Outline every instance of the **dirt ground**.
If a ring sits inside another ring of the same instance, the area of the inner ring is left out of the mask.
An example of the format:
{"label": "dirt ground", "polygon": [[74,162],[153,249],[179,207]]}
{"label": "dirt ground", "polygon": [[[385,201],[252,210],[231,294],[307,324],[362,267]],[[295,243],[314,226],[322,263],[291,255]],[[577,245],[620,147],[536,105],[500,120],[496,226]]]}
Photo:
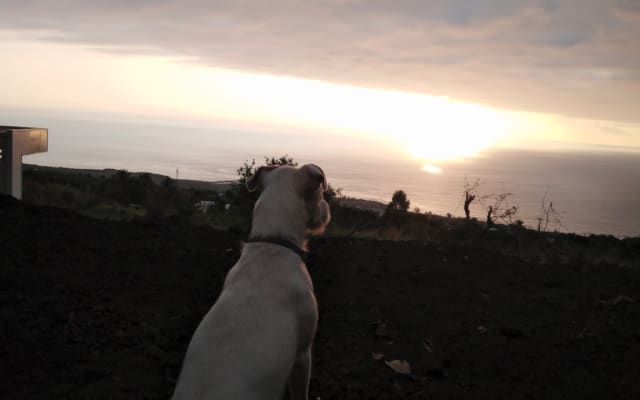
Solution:
{"label": "dirt ground", "polygon": [[[600,265],[536,265],[459,243],[387,242],[328,238],[314,240],[309,264],[320,308],[320,321],[315,343],[310,399],[640,399],[640,269]],[[225,275],[239,255],[241,236],[176,223],[116,222],[94,220],[63,210],[29,206],[2,196],[0,202],[0,399],[169,399],[191,334],[218,294]],[[394,360],[407,360],[411,374],[393,372]]]}

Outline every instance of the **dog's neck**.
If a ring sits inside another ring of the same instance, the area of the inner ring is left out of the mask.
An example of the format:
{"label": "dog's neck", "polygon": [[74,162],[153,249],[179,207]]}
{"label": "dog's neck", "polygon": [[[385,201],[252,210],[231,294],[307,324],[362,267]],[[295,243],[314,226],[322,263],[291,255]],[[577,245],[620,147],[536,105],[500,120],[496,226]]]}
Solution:
{"label": "dog's neck", "polygon": [[274,236],[262,237],[258,237],[250,236],[246,243],[267,243],[277,245],[288,249],[297,254],[301,258],[304,263],[308,263],[308,252],[304,249],[289,241],[280,237]]}
{"label": "dog's neck", "polygon": [[246,243],[268,243],[277,245],[288,249],[295,253],[301,258],[304,263],[308,263],[307,242],[304,235],[304,229],[302,234],[295,234],[292,229],[277,229],[281,227],[270,222],[265,223],[254,216],[254,223]]}
{"label": "dog's neck", "polygon": [[259,241],[259,239],[271,239],[278,240],[289,243],[293,246],[297,247],[303,250],[307,250],[307,242],[304,231],[300,234],[294,233],[289,230],[283,229],[273,229],[274,227],[270,225],[264,228],[259,225],[255,226],[255,221],[249,235],[249,241]]}
{"label": "dog's neck", "polygon": [[296,204],[286,203],[286,206],[279,202],[275,201],[262,201],[259,199],[255,206],[253,216],[252,226],[249,238],[274,237],[287,241],[300,248],[306,251],[306,242],[305,237],[306,233],[307,219],[306,211],[303,204]]}

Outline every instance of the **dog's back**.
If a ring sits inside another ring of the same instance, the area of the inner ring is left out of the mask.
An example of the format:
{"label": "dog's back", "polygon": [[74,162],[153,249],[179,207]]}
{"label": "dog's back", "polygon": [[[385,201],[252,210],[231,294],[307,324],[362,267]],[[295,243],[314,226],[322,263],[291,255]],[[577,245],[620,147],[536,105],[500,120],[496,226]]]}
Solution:
{"label": "dog's back", "polygon": [[301,320],[316,319],[316,309],[311,280],[299,258],[293,253],[269,244],[247,244],[240,259],[228,274],[221,295],[197,328],[187,352],[182,372],[173,397],[174,400],[189,399],[272,399],[277,400],[281,398],[298,350],[310,345],[314,332],[301,332],[309,329],[299,325]]}

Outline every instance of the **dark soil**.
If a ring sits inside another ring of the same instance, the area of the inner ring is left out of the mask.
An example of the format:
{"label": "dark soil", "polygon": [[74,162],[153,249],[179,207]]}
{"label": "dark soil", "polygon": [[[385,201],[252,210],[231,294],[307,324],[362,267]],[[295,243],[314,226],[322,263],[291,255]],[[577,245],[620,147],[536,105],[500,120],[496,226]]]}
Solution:
{"label": "dark soil", "polygon": [[[313,241],[309,266],[320,307],[320,321],[314,348],[314,365],[310,399],[471,399],[640,399],[640,269],[601,265],[536,265],[461,243],[384,242],[369,240],[320,239]],[[2,196],[0,202],[0,399],[169,399],[188,343],[196,325],[218,296],[225,274],[238,257],[241,237],[176,221],[124,223],[96,220],[58,209],[30,206]],[[384,361],[408,360],[412,374],[397,374]]]}

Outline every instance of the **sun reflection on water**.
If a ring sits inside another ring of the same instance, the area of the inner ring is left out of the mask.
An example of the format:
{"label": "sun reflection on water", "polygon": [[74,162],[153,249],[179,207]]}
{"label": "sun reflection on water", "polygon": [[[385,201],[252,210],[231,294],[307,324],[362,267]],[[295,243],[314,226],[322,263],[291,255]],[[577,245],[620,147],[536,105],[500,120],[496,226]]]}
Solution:
{"label": "sun reflection on water", "polygon": [[423,171],[433,174],[438,174],[442,173],[442,168],[439,167],[434,165],[429,164],[425,164],[422,168]]}

